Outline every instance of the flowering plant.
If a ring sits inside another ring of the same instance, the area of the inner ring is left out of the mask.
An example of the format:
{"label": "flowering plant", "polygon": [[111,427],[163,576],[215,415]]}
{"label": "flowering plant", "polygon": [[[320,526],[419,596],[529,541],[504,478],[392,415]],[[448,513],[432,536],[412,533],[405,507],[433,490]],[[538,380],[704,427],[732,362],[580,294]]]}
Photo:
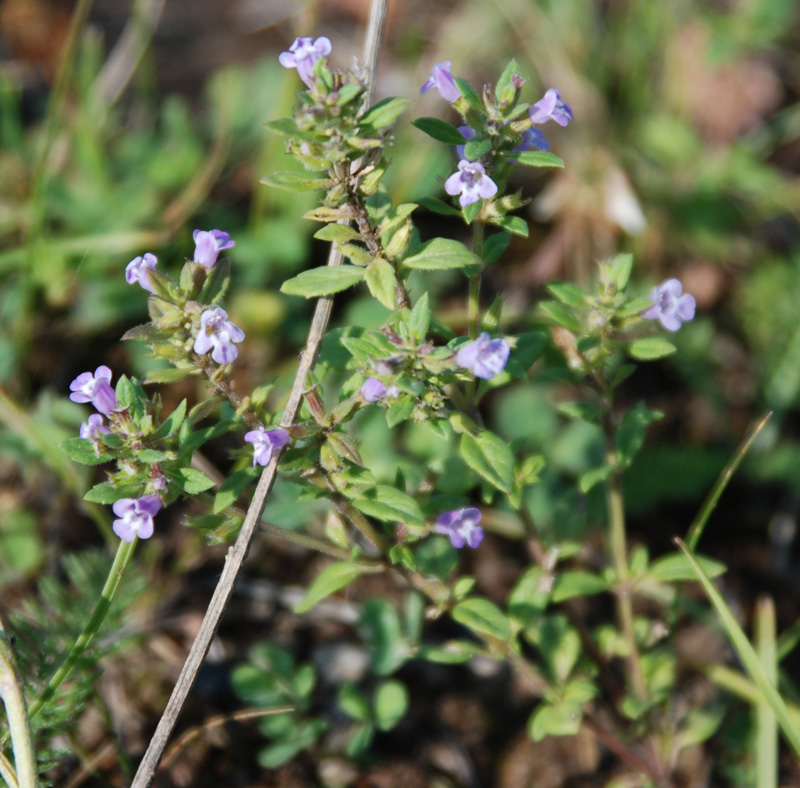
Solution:
{"label": "flowering plant", "polygon": [[[677,596],[674,583],[722,571],[687,550],[656,560],[627,548],[622,479],[660,413],[639,402],[623,412],[613,397],[636,363],[660,359],[677,350],[652,321],[673,334],[695,317],[696,301],[674,277],[640,296],[628,253],[599,262],[591,284],[551,281],[534,317],[504,316],[502,298],[489,305],[481,295],[481,283],[514,238],[528,237],[528,220],[519,212],[528,202],[508,184],[518,167],[563,168],[538,126],[550,121],[566,128],[575,115],[558,90],[549,88],[531,105],[522,96],[527,81],[515,61],[482,93],[452,71],[452,61],[437,62],[420,92],[434,90],[460,116],[455,125],[436,117],[418,117],[413,125],[457,155],[438,197],[394,205],[384,182],[395,123],[412,102],[390,97],[371,105],[369,77],[331,66],[332,42],[324,37],[297,39],[279,60],[304,83],[293,116],[268,123],[303,170],[268,174],[263,183],[278,190],[319,192],[319,204],[305,215],[322,225],[314,237],[332,243],[329,264],[301,271],[280,288],[286,296],[319,300],[308,342],[286,403],[270,396],[270,383],[244,396],[237,391],[234,374],[247,334],[224,306],[229,286],[236,243],[223,229],[194,230],[195,251],[174,279],[150,251],[130,261],[123,276],[148,303],[150,321],[127,331],[123,339],[142,342],[165,365],[139,380],[102,366],[76,375],[69,399],[96,410],[62,448],[76,463],[106,467],[106,479],[90,489],[84,500],[112,507],[114,533],[121,541],[113,572],[124,571],[139,540],[158,539],[167,508],[186,497],[204,505],[204,513],[185,520],[211,542],[237,541],[220,586],[228,596],[258,527],[334,559],[321,570],[294,608],[302,614],[369,574],[390,574],[409,588],[406,632],[392,603],[378,600],[363,621],[376,651],[375,688],[341,687],[338,704],[353,721],[347,753],[362,754],[376,730],[390,730],[402,719],[410,699],[401,680],[387,678],[412,658],[453,664],[484,656],[507,664],[526,680],[536,700],[526,725],[533,740],[590,731],[626,763],[636,784],[661,781],[683,748],[679,736],[656,748],[666,717],[688,732],[697,708],[671,709],[660,670],[665,660],[655,641],[639,632],[650,622],[633,607],[637,593],[665,609]],[[535,505],[548,458],[530,443],[505,439],[491,410],[505,388],[534,374],[550,374],[572,385],[577,396],[558,405],[560,416],[589,425],[599,448],[565,501],[605,499],[608,550],[604,566],[582,563],[580,544],[561,523],[538,523]],[[291,715],[268,727],[273,744],[261,758],[273,766],[324,739],[327,722],[310,718],[314,673],[267,646],[233,677],[240,696],[255,704],[264,694],[276,708],[292,702]],[[361,423],[380,413],[391,435],[424,434],[440,454],[389,476],[358,438]],[[262,522],[264,503],[278,474],[296,485],[298,496],[325,502],[326,518],[299,534]],[[465,567],[486,544],[519,545],[532,559],[502,596],[490,593]],[[343,326],[322,349],[333,297],[356,286],[364,289],[386,314],[379,326]],[[445,272],[458,274],[467,322],[450,321],[423,285]],[[169,414],[150,386],[201,378],[209,397],[192,406],[185,398]],[[420,208],[461,221],[464,232],[423,240],[413,218]],[[603,594],[613,600],[614,614],[591,632],[571,601]],[[37,713],[80,658],[99,628],[99,613],[34,706]],[[228,477],[212,478],[201,454],[207,442],[226,435],[232,459]],[[445,617],[455,623],[454,634],[443,642],[427,641],[422,621]],[[161,754],[152,743],[134,785],[146,785]],[[197,649],[208,647],[220,613],[210,611]]]}

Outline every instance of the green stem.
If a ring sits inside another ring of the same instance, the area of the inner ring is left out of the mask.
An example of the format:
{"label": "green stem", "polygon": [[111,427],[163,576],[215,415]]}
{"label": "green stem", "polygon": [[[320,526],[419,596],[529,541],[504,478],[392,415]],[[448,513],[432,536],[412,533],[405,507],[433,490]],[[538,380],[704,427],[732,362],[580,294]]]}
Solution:
{"label": "green stem", "polygon": [[[480,295],[481,273],[480,272],[470,277],[469,284],[468,309],[468,317],[469,333],[472,340],[476,339],[480,331]],[[484,226],[481,222],[477,220],[473,222],[473,251],[477,256],[481,257],[484,237]]]}
{"label": "green stem", "polygon": [[[22,686],[22,680],[17,669],[13,650],[0,624],[0,695],[5,706],[13,748],[16,774],[7,775],[13,778],[11,785],[16,785],[20,788],[38,788],[38,771],[31,727]],[[5,775],[7,764],[3,771]]]}
{"label": "green stem", "polygon": [[632,688],[639,699],[645,699],[647,694],[638,647],[635,635],[633,609],[627,559],[627,541],[619,459],[616,448],[616,428],[613,420],[612,405],[608,392],[604,391],[603,397],[605,406],[604,427],[606,442],[606,463],[614,468],[606,487],[606,499],[609,533],[609,545],[617,578],[615,597],[619,622],[628,647],[628,658]]}
{"label": "green stem", "polygon": [[121,542],[98,602],[87,625],[72,647],[64,661],[49,681],[46,687],[30,708],[30,718],[32,719],[39,713],[46,703],[52,699],[59,687],[69,675],[94,639],[108,612],[134,551],[137,540],[130,542]]}

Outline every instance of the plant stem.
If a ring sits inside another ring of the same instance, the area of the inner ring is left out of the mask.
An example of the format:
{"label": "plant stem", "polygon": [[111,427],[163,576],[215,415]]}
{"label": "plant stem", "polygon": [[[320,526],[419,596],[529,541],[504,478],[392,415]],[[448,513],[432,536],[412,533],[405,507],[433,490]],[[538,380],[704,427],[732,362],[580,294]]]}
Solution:
{"label": "plant stem", "polygon": [[22,680],[17,669],[14,652],[0,624],[0,697],[4,703],[13,746],[15,774],[11,773],[6,775],[8,764],[3,764],[2,771],[7,782],[7,776],[12,778],[10,784],[24,788],[38,788],[38,771],[30,721],[30,716],[27,711],[23,688]]}
{"label": "plant stem", "polygon": [[48,701],[52,699],[59,687],[69,675],[95,638],[109,610],[134,551],[137,539],[131,542],[120,542],[118,549],[98,602],[85,628],[72,647],[64,661],[49,681],[46,687],[30,707],[31,720],[37,715]]}
{"label": "plant stem", "polygon": [[[477,338],[480,328],[480,295],[481,273],[480,272],[470,277],[469,284],[468,309],[468,321],[470,338],[473,340]],[[477,220],[473,222],[473,252],[480,257],[482,255],[482,251],[484,236],[484,224]]]}
{"label": "plant stem", "polygon": [[621,472],[616,446],[616,426],[613,419],[611,398],[604,390],[604,419],[603,424],[606,441],[606,461],[613,469],[606,486],[606,499],[609,533],[609,545],[617,578],[615,593],[618,619],[628,647],[628,657],[631,685],[637,697],[642,700],[648,695],[642,670],[639,652],[635,637],[633,609],[627,559],[627,541],[621,481]]}

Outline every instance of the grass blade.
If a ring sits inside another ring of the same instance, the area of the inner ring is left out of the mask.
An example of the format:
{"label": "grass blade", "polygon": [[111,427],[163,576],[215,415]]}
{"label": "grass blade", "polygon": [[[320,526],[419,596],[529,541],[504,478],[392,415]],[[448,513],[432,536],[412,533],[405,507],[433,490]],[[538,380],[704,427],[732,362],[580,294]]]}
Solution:
{"label": "grass blade", "polygon": [[683,551],[693,568],[697,578],[705,591],[716,611],[730,641],[743,664],[764,699],[774,713],[787,740],[796,754],[800,757],[800,729],[795,724],[784,701],[778,692],[772,680],[764,668],[758,655],[715,586],[682,540],[675,538],[675,543]]}
{"label": "grass blade", "polygon": [[[769,704],[762,699],[756,704],[755,711],[756,732],[755,747],[757,784],[759,788],[778,788],[778,727],[775,715]],[[777,685],[777,660],[775,607],[771,598],[763,595],[756,603],[754,627],[757,652],[766,676],[773,685]]]}

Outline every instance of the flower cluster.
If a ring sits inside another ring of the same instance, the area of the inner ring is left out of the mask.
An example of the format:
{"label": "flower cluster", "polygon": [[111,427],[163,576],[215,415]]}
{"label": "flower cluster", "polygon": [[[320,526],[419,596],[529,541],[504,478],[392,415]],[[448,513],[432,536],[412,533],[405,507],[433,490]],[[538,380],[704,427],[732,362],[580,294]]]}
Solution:
{"label": "flower cluster", "polygon": [[460,366],[470,370],[476,377],[487,380],[491,379],[496,375],[503,371],[508,361],[510,351],[510,347],[507,341],[501,338],[491,339],[487,332],[482,332],[475,340],[460,347],[456,354],[456,363]]}
{"label": "flower cluster", "polygon": [[313,72],[315,64],[331,52],[332,46],[329,38],[323,36],[314,40],[310,37],[297,37],[288,50],[279,54],[279,62],[285,69],[296,69],[301,80],[311,89],[314,85],[314,77]]}
{"label": "flower cluster", "polygon": [[275,450],[279,450],[289,443],[290,439],[289,433],[284,428],[277,428],[269,430],[259,425],[258,429],[250,431],[244,435],[244,440],[253,444],[253,466],[257,465],[266,466],[270,461]]}
{"label": "flower cluster", "polygon": [[484,530],[479,524],[481,520],[481,512],[476,508],[471,507],[445,512],[436,519],[434,531],[449,536],[452,546],[459,549],[466,545],[473,549],[478,547],[484,538]]}
{"label": "flower cluster", "polygon": [[219,306],[204,311],[201,315],[200,322],[200,329],[195,339],[193,347],[195,352],[202,355],[211,351],[212,359],[219,364],[227,364],[235,361],[238,356],[238,350],[234,343],[241,343],[245,338],[245,334],[242,330],[229,320],[227,312]]}
{"label": "flower cluster", "polygon": [[99,413],[109,416],[117,407],[116,393],[110,384],[112,376],[111,370],[105,366],[100,366],[95,371],[94,375],[88,371],[81,374],[70,383],[70,400],[79,403],[91,403]]}

